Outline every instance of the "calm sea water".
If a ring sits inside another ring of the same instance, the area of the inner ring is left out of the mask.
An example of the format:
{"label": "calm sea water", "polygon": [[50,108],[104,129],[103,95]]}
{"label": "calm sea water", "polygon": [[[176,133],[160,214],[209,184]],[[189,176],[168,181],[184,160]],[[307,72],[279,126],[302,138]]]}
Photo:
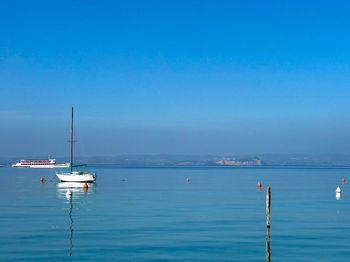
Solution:
{"label": "calm sea water", "polygon": [[[350,169],[326,169],[229,168],[137,168],[95,167],[98,174],[97,183],[84,192],[82,188],[74,188],[72,201],[68,200],[65,195],[67,188],[56,180],[53,170],[0,168],[0,261],[7,261],[166,261],[266,261],[265,197],[266,185],[270,185],[272,190],[270,246],[271,261],[350,261],[350,192],[348,184],[341,185],[341,176],[350,179]],[[335,189],[339,184],[342,190],[341,200],[336,200]],[[259,179],[263,184],[263,189],[258,191],[256,185]],[[41,185],[39,180],[42,175],[47,181]]]}

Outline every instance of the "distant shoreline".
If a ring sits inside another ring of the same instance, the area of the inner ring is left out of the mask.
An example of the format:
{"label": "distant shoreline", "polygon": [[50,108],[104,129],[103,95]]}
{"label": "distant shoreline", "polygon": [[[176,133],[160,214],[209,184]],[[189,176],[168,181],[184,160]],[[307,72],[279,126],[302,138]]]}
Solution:
{"label": "distant shoreline", "polygon": [[297,166],[270,165],[260,166],[214,166],[192,165],[185,166],[175,165],[130,165],[110,164],[90,164],[87,166],[92,167],[103,167],[126,168],[179,168],[183,168],[183,169],[187,168],[218,169],[350,169],[350,166],[301,166],[303,165]]}
{"label": "distant shoreline", "polygon": [[[342,169],[347,170],[345,169],[350,169],[350,166],[322,166],[292,165],[288,166],[280,165],[275,165],[253,166],[214,166],[192,165],[183,166],[179,165],[132,165],[110,164],[88,164],[88,167],[93,168],[119,168],[124,169],[122,168],[129,169],[143,169],[141,168],[150,169],[230,169],[234,170],[241,169],[295,169]],[[10,165],[0,165],[0,168],[14,168]],[[33,168],[16,168],[19,170],[35,169]],[[52,169],[44,169],[46,170],[50,170]],[[54,167],[52,170],[55,170]]]}
{"label": "distant shoreline", "polygon": [[[74,162],[86,164],[92,166],[137,167],[146,167],[187,168],[199,167],[208,168],[293,168],[350,168],[350,155],[339,155],[331,154],[327,155],[323,154],[317,155],[289,154],[236,155],[226,156],[204,155],[163,155],[126,155],[77,157]],[[17,162],[21,159],[44,159],[48,156],[22,156],[18,157],[0,157],[0,166],[5,167]],[[55,157],[58,163],[64,163],[69,161],[69,157]]]}

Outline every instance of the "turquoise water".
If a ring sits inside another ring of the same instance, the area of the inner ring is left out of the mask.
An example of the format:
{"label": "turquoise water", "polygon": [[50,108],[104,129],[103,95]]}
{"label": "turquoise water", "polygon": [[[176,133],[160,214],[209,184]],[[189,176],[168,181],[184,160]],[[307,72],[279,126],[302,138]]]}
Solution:
{"label": "turquoise water", "polygon": [[[135,168],[95,167],[98,174],[97,183],[84,192],[82,188],[73,188],[73,199],[68,200],[65,195],[67,189],[55,179],[53,170],[0,168],[1,183],[0,192],[0,261],[202,261],[266,261],[265,199],[266,185],[270,184],[272,192],[270,246],[271,261],[350,261],[350,196],[348,184],[341,185],[341,176],[350,179],[350,169],[325,169],[229,168]],[[343,190],[340,200],[335,198],[335,190],[339,184]],[[264,188],[258,192],[256,185],[259,179],[262,183]],[[39,180],[41,176],[45,177],[45,183],[41,184]]]}

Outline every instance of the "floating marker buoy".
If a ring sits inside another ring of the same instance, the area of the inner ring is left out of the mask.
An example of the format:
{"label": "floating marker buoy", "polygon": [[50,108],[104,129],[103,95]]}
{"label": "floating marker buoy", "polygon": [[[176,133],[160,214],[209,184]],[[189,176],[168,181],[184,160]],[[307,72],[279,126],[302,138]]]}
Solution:
{"label": "floating marker buoy", "polygon": [[341,196],[341,190],[339,186],[338,186],[336,190],[336,200],[340,200]]}
{"label": "floating marker buoy", "polygon": [[262,188],[262,185],[260,181],[258,181],[257,187],[260,188]]}
{"label": "floating marker buoy", "polygon": [[336,193],[339,194],[341,193],[341,190],[339,186],[338,186],[336,190]]}
{"label": "floating marker buoy", "polygon": [[88,184],[86,183],[84,183],[83,188],[84,192],[87,192],[88,188]]}
{"label": "floating marker buoy", "polygon": [[340,193],[336,193],[336,200],[340,200],[341,196],[341,194]]}
{"label": "floating marker buoy", "polygon": [[188,179],[187,177],[186,180],[189,184],[190,180],[189,177]]}
{"label": "floating marker buoy", "polygon": [[44,177],[40,177],[40,182],[43,183],[44,183],[45,180]]}
{"label": "floating marker buoy", "polygon": [[345,178],[343,176],[341,182],[342,180],[342,184],[345,184],[346,182]]}
{"label": "floating marker buoy", "polygon": [[72,194],[73,193],[69,190],[67,190],[66,192],[66,196],[69,200],[71,198]]}

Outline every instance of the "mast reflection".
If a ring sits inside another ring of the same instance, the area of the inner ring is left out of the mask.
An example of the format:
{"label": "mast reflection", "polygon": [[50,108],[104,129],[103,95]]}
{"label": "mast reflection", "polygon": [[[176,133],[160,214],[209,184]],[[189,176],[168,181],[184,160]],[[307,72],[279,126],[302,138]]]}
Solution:
{"label": "mast reflection", "polygon": [[74,206],[79,205],[83,205],[84,203],[83,199],[89,195],[95,194],[95,183],[89,184],[88,188],[84,188],[84,183],[61,182],[57,184],[57,197],[60,199],[65,199],[67,204],[69,204],[69,213],[68,211],[69,219],[69,257],[71,262],[73,259],[74,241],[73,243],[74,237],[74,228],[75,222],[74,224],[73,209],[73,203],[74,201]]}
{"label": "mast reflection", "polygon": [[270,242],[270,228],[267,228],[266,231],[266,262],[270,262],[271,260]]}
{"label": "mast reflection", "polygon": [[73,228],[74,222],[72,214],[73,208],[73,204],[72,197],[70,197],[68,201],[69,201],[70,205],[69,213],[70,223],[70,244],[69,255],[72,262],[73,246],[74,248],[73,241],[73,234],[74,230]]}

